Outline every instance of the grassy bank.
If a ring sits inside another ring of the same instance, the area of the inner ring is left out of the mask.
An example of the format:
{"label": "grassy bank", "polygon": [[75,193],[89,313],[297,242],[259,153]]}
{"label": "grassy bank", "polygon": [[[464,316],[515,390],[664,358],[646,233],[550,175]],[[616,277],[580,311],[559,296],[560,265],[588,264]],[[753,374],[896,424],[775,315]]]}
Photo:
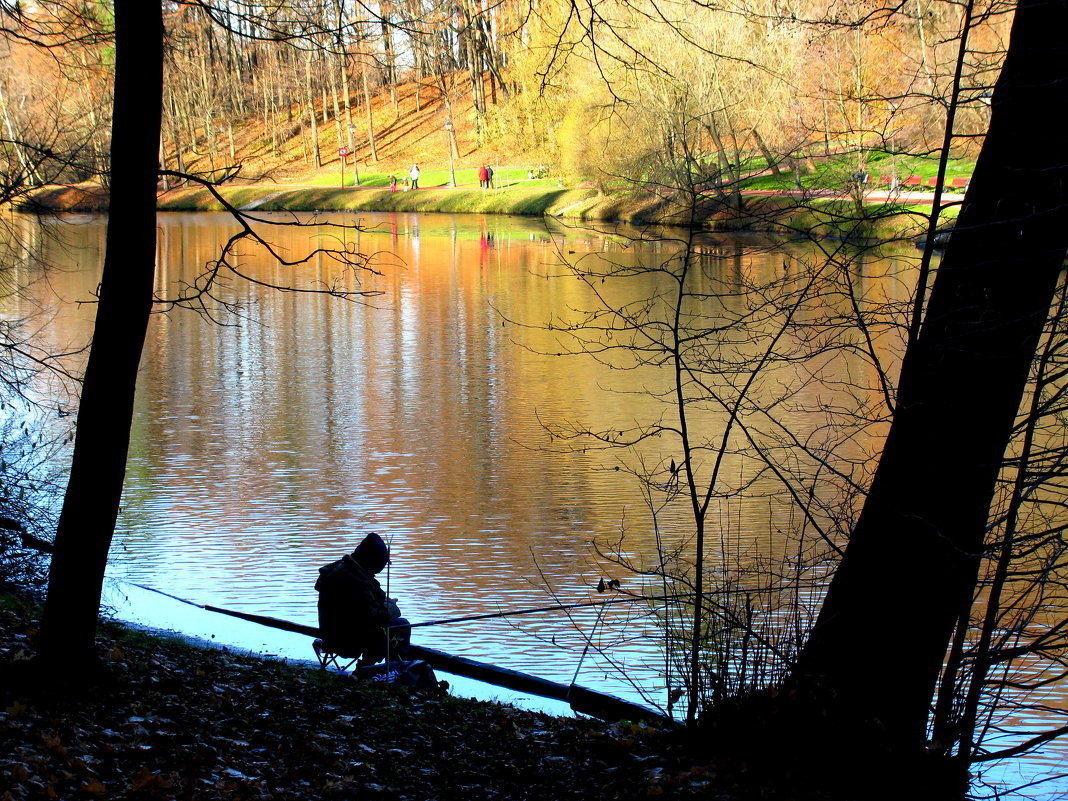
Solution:
{"label": "grassy bank", "polygon": [[[501,214],[527,216],[551,215],[579,221],[612,221],[638,225],[690,223],[690,211],[662,198],[624,192],[603,194],[592,188],[566,188],[522,185],[514,188],[493,190],[435,187],[410,191],[364,188],[259,186],[225,187],[220,194],[236,208],[266,211],[346,211]],[[713,202],[696,212],[696,222],[706,229],[722,231],[754,231],[871,239],[912,238],[920,234],[928,212],[921,207],[869,203],[862,218],[858,219],[853,201],[795,199],[784,197],[747,196],[743,214],[729,213]],[[225,208],[204,188],[182,188],[161,195],[159,208],[170,211],[221,211]]]}
{"label": "grassy bank", "polygon": [[[534,187],[495,191],[476,188],[430,188],[409,191],[365,188],[258,186],[229,187],[222,189],[220,195],[237,208],[267,211],[310,211],[433,212],[531,215],[557,214],[577,204],[583,204],[596,197],[595,190]],[[224,208],[207,190],[200,188],[181,188],[162,194],[158,208],[169,211],[220,211]]]}
{"label": "grassy bank", "polygon": [[[860,218],[851,200],[747,195],[741,215],[711,201],[694,215],[664,198],[624,192],[603,194],[592,188],[566,188],[536,184],[551,182],[522,181],[509,188],[488,190],[474,187],[432,187],[408,191],[369,187],[297,186],[266,184],[225,186],[218,190],[227,203],[238,209],[271,212],[397,212],[498,214],[528,216],[557,216],[578,221],[609,221],[636,224],[689,224],[692,218],[703,228],[720,231],[753,231],[821,237],[886,240],[891,239],[915,239],[921,236],[929,210],[921,206],[869,202]],[[36,191],[24,208],[30,211],[105,211],[107,206],[106,194],[90,187],[48,187]],[[226,207],[203,187],[182,187],[160,194],[159,207],[162,211],[220,212]]]}

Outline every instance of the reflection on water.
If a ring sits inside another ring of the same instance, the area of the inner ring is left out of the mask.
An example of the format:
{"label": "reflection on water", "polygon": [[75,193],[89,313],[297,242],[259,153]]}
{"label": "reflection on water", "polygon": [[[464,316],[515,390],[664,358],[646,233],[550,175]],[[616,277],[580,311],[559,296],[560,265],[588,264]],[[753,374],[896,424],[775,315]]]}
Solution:
{"label": "reflection on water", "polygon": [[[617,453],[560,448],[543,426],[569,420],[589,428],[623,430],[662,411],[648,393],[663,389],[663,377],[650,370],[609,371],[584,358],[544,355],[560,350],[556,337],[513,323],[550,321],[589,300],[581,282],[555,279],[559,253],[612,251],[618,259],[654,258],[664,244],[622,247],[618,239],[524,220],[468,216],[362,215],[363,230],[280,228],[269,236],[293,258],[322,245],[377,255],[378,275],[353,273],[323,254],[300,266],[280,267],[245,244],[237,262],[260,282],[304,288],[334,285],[377,293],[357,303],[317,294],[270,291],[234,278],[217,288],[224,302],[240,304],[235,314],[207,299],[221,326],[183,308],[154,316],[142,366],[122,518],[110,574],[203,603],[314,623],[316,568],[350,550],[371,529],[391,542],[394,564],[383,580],[409,620],[420,622],[590,599],[602,575],[638,590],[641,582],[596,556],[589,543],[627,528],[632,556],[653,554],[649,517],[633,478],[617,467]],[[635,683],[663,704],[662,660],[656,634],[641,605],[611,607],[597,626],[593,610],[416,629],[418,642],[569,683],[579,668],[579,681],[633,697]],[[41,302],[66,301],[47,334],[61,346],[87,340],[93,309],[89,304],[102,248],[102,224],[84,221],[50,224],[61,235],[34,240],[46,260],[63,266],[36,283],[33,294]],[[170,295],[212,261],[234,228],[223,215],[160,215],[160,293]],[[775,552],[778,533],[792,525],[773,496],[724,512],[715,538],[735,547]],[[788,257],[738,242],[722,242],[714,257],[723,281],[745,271],[781,271]],[[861,374],[847,376],[853,388],[873,379]],[[712,414],[699,419],[712,430],[723,422]],[[871,279],[870,292],[895,290]],[[596,647],[582,657],[587,636]]]}

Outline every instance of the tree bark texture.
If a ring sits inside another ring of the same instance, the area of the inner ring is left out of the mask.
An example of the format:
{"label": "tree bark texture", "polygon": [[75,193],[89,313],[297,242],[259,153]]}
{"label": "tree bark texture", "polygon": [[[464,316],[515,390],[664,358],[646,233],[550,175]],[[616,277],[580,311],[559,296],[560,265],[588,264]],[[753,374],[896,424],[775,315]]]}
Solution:
{"label": "tree bark texture", "polygon": [[163,66],[163,29],[161,3],[148,0],[116,0],[114,7],[115,31],[115,78],[111,156],[111,197],[105,256],[93,340],[85,372],[70,476],[58,525],[42,626],[40,652],[46,666],[91,658],[105,566],[119,508],[131,428],[137,373],[151,308],[155,269],[157,164],[161,125]]}
{"label": "tree bark texture", "polygon": [[797,667],[796,677],[834,691],[842,705],[878,720],[894,742],[910,748],[923,744],[931,700],[955,622],[975,591],[995,484],[1068,245],[1068,133],[1049,114],[1068,103],[1068,44],[1062,35],[1068,24],[1068,3],[1022,0],[1018,4],[1005,63],[993,96],[991,123],[960,216],[934,280],[922,328],[904,357],[894,418],[869,494]]}
{"label": "tree bark texture", "polygon": [[310,128],[310,135],[313,167],[317,168],[321,167],[322,163],[319,145],[319,138],[316,115],[316,111],[314,107],[315,94],[312,83],[311,70],[312,54],[310,50],[305,54],[304,65],[305,98]]}
{"label": "tree bark texture", "polygon": [[365,111],[368,140],[372,161],[377,163],[379,159],[376,144],[372,105],[372,98],[369,87],[369,83],[367,73],[367,66],[364,62],[361,66],[362,85],[365,101]]}

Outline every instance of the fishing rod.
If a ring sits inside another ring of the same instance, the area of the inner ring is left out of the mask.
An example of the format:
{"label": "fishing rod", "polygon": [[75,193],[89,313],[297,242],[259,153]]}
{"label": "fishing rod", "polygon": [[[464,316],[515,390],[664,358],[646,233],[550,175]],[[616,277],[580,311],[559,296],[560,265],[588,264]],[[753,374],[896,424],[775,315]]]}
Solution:
{"label": "fishing rod", "polygon": [[[607,606],[644,601],[673,601],[693,597],[696,593],[684,593],[676,595],[662,595],[656,596],[630,595],[626,597],[586,602],[578,602],[471,615],[406,624],[411,628],[453,624],[541,613]],[[281,629],[317,637],[320,631],[315,627],[295,623],[272,617],[222,608],[189,600],[146,585],[130,582],[134,586],[153,592],[194,607],[276,627]]]}
{"label": "fishing rod", "polygon": [[494,613],[487,613],[428,621],[410,624],[411,628],[459,623],[557,611],[607,606],[642,601],[655,601],[676,600],[695,596],[694,592],[675,595],[648,596],[640,595],[629,595],[623,598],[586,602],[578,602],[566,604],[558,604],[542,607],[519,609]]}
{"label": "fishing rod", "polygon": [[320,631],[318,627],[301,624],[274,617],[238,611],[192,601],[155,588],[135,582],[127,582],[132,585],[147,591],[162,595],[185,604],[208,611],[222,614],[256,623],[273,628],[314,637],[320,637]]}

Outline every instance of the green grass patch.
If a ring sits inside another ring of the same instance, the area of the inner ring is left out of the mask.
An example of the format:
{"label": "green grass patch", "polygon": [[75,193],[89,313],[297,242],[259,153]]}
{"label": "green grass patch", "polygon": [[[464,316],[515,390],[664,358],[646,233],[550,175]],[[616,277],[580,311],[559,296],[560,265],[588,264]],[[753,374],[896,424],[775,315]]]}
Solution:
{"label": "green grass patch", "polygon": [[[904,189],[933,191],[928,182],[938,175],[938,158],[895,154],[885,151],[874,151],[866,154],[866,165],[871,189],[887,188],[891,175],[896,174]],[[857,161],[855,152],[844,155],[816,158],[807,163],[800,178],[801,188],[809,190],[843,189],[857,169]],[[781,175],[767,174],[752,177],[743,181],[743,188],[755,190],[796,190],[796,178],[793,172],[781,166]],[[945,178],[945,192],[963,192],[962,188],[956,188],[949,185],[953,180],[970,178],[974,168],[973,161],[955,159],[948,162]],[[919,179],[918,185],[910,186],[903,184],[912,175]]]}

